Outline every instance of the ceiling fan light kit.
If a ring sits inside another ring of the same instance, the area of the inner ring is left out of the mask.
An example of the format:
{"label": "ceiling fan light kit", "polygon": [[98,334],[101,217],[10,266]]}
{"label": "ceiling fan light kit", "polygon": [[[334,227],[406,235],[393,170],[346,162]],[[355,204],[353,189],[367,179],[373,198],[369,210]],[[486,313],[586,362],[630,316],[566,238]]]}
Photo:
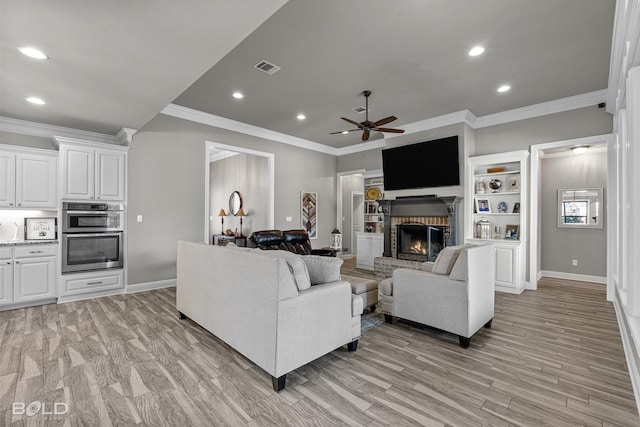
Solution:
{"label": "ceiling fan light kit", "polygon": [[343,134],[361,130],[362,132],[362,141],[366,141],[369,139],[371,131],[395,133],[405,133],[402,129],[379,127],[398,119],[394,116],[389,116],[374,122],[369,121],[368,116],[369,107],[368,106],[368,101],[371,91],[367,90],[362,92],[365,97],[365,121],[359,122],[343,117],[341,119],[358,127],[357,128],[344,131],[333,132],[330,134]]}

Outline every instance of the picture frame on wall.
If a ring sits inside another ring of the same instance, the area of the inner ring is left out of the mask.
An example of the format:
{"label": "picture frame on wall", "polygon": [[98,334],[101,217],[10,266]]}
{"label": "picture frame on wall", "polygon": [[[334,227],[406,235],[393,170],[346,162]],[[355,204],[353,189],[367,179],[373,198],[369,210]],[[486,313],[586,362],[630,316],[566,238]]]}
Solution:
{"label": "picture frame on wall", "polygon": [[301,227],[306,230],[309,236],[309,239],[318,239],[318,218],[317,214],[318,210],[318,196],[317,192],[311,192],[301,191]]}
{"label": "picture frame on wall", "polygon": [[477,213],[491,213],[491,209],[490,204],[488,199],[477,198],[476,200],[475,198],[476,205],[476,209]]}
{"label": "picture frame on wall", "polygon": [[25,218],[25,240],[55,240],[57,237],[57,218],[53,217],[44,217],[42,218]]}

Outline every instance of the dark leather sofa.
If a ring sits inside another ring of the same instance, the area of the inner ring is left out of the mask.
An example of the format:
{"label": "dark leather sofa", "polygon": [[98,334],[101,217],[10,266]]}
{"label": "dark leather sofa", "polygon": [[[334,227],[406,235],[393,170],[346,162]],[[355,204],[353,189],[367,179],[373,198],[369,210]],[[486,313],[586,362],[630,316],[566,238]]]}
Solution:
{"label": "dark leather sofa", "polygon": [[278,230],[265,230],[253,232],[250,237],[251,245],[264,250],[283,250],[302,255],[312,255],[335,256],[335,252],[329,249],[312,249],[308,234],[305,230],[300,229],[298,230],[288,230],[284,231]]}

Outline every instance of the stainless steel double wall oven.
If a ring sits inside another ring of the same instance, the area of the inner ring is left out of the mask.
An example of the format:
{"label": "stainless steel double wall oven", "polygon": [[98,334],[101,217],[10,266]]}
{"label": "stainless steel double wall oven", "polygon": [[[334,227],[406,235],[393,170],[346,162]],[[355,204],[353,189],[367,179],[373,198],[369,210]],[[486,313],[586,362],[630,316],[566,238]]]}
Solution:
{"label": "stainless steel double wall oven", "polygon": [[123,267],[123,254],[124,206],[120,204],[63,202],[62,233],[62,274],[67,273],[98,270]]}

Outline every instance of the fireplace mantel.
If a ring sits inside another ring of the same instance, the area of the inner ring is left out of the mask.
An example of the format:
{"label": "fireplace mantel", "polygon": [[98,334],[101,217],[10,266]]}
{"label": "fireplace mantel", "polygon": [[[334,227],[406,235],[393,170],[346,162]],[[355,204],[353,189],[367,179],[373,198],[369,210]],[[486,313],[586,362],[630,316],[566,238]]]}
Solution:
{"label": "fireplace mantel", "polygon": [[459,222],[458,214],[459,210],[458,207],[463,198],[456,196],[451,196],[439,197],[436,195],[430,195],[426,196],[416,196],[402,197],[391,200],[380,200],[379,202],[383,209],[384,215],[384,250],[383,255],[389,257],[393,256],[391,246],[391,222],[393,217],[448,217],[448,222],[450,229],[450,238],[452,242],[457,243],[458,241],[456,226]]}

